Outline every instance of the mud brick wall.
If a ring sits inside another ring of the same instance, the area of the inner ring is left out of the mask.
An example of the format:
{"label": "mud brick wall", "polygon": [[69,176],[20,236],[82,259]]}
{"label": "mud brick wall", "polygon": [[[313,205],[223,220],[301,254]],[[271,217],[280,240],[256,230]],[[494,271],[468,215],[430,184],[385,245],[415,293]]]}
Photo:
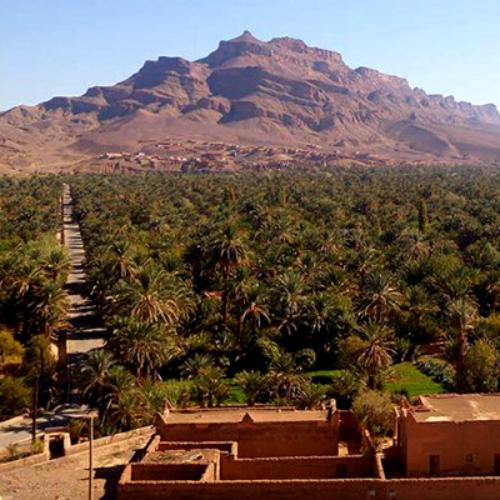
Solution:
{"label": "mud brick wall", "polygon": [[321,457],[313,457],[309,458],[299,457],[252,459],[238,459],[231,456],[221,455],[220,466],[220,480],[265,479],[318,479],[335,478],[340,474],[344,477],[362,477],[366,478],[373,477],[373,456]]}
{"label": "mud brick wall", "polygon": [[500,496],[500,478],[486,477],[482,478],[410,479],[384,481],[369,479],[271,481],[225,481],[209,483],[190,482],[156,482],[152,481],[124,483],[119,483],[118,500],[150,500],[165,499],[186,500],[194,498],[198,500],[253,500],[261,498],[268,500],[323,500],[327,499],[352,500],[498,500]]}

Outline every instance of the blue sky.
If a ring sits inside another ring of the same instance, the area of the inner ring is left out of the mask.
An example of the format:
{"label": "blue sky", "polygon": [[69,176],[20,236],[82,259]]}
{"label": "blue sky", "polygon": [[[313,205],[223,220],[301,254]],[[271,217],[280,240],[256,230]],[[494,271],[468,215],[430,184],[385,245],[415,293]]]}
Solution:
{"label": "blue sky", "polygon": [[341,52],[351,67],[363,65],[408,78],[411,85],[423,88],[430,93],[454,94],[457,98],[479,104],[490,102],[500,105],[500,0],[162,0],[0,0],[0,111],[21,103],[34,104],[56,95],[80,95],[90,86],[112,84],[127,77],[138,69],[146,59],[155,59],[161,55],[179,55],[189,59],[200,58],[216,48],[219,40],[233,38],[246,29],[262,40],[285,35],[303,39],[308,44]]}

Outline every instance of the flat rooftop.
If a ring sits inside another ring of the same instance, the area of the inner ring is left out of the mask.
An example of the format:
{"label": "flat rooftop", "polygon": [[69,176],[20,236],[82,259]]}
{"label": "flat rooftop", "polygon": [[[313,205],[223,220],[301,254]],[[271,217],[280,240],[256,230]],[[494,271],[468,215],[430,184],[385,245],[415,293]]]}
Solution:
{"label": "flat rooftop", "polygon": [[445,422],[491,421],[500,421],[500,394],[440,394],[442,395],[424,396],[420,396],[420,405],[413,407],[413,414],[416,421],[422,423]]}
{"label": "flat rooftop", "polygon": [[235,423],[240,422],[244,419],[250,419],[255,422],[284,422],[313,421],[326,421],[327,417],[327,411],[321,410],[316,411],[298,410],[291,408],[263,408],[233,407],[221,408],[195,410],[170,410],[168,414],[164,416],[168,424],[225,423]]}

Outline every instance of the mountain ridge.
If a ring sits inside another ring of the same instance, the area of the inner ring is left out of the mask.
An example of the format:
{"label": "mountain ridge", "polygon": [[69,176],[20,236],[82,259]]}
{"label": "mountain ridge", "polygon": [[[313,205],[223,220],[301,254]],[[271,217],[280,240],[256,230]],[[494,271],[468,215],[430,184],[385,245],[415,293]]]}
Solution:
{"label": "mountain ridge", "polygon": [[365,67],[351,68],[345,63],[340,53],[306,45],[302,40],[281,36],[265,43],[246,30],[241,36],[219,43],[218,48],[202,59],[190,61],[181,57],[160,56],[156,61],[146,61],[138,71],[115,85],[90,87],[82,96],[72,97],[57,96],[36,106],[19,106],[0,113],[0,163],[12,168],[40,168],[77,162],[111,149],[137,151],[143,141],[170,138],[298,146],[313,145],[328,149],[340,149],[347,158],[356,152],[375,153],[382,161],[477,162],[491,163],[500,160],[500,115],[494,104],[476,105],[411,87],[406,79]]}

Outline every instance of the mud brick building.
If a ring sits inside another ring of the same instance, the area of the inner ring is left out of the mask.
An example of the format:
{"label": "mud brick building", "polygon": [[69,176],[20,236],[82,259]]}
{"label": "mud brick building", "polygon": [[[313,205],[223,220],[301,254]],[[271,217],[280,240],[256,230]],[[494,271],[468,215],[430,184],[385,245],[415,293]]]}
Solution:
{"label": "mud brick building", "polygon": [[[350,412],[337,410],[307,411],[275,407],[227,407],[212,409],[167,410],[156,418],[156,434],[144,450],[140,461],[128,464],[121,476],[118,487],[119,499],[136,500],[163,499],[241,500],[263,498],[267,499],[314,500],[334,499],[351,500],[500,500],[500,476],[495,476],[495,450],[500,444],[500,430],[498,426],[499,395],[450,395],[422,398],[415,407],[405,403],[395,410],[396,433],[393,445],[380,452],[375,449],[368,433],[362,430]],[[435,460],[434,455],[439,455],[439,467],[431,469]]]}
{"label": "mud brick building", "polygon": [[407,476],[449,476],[500,475],[500,395],[480,394],[462,395],[446,394],[426,397],[420,397],[419,405],[402,408],[398,419],[399,425],[401,456]]}

